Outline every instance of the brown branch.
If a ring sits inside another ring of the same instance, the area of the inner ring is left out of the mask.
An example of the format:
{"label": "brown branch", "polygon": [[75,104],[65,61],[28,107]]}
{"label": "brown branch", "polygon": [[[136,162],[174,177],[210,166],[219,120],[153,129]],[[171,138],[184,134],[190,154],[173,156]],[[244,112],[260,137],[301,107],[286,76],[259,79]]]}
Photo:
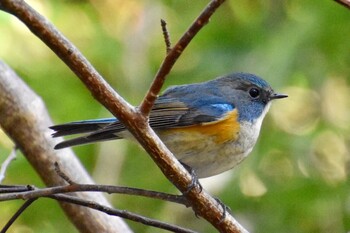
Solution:
{"label": "brown branch", "polygon": [[[22,186],[24,185],[0,185],[0,194],[8,193],[12,193],[23,192],[30,191],[35,189],[36,188],[30,185]],[[17,198],[10,198],[12,199],[6,199],[8,200],[12,200]],[[1,202],[1,197],[3,196],[0,196],[0,200]]]}
{"label": "brown branch", "polygon": [[137,196],[146,197],[175,203],[184,205],[189,207],[189,203],[185,197],[181,195],[176,195],[153,191],[135,188],[119,186],[104,185],[88,184],[80,184],[74,183],[72,184],[45,188],[39,189],[32,186],[0,186],[0,202],[10,200],[21,199],[25,200],[42,197],[48,196],[61,193],[86,192],[104,192],[110,194],[121,194]]}
{"label": "brown branch", "polygon": [[[50,138],[51,133],[48,128],[52,123],[40,98],[6,65],[0,61],[0,125],[7,134],[15,143],[43,180],[49,186],[62,185],[66,183],[56,174],[52,161],[58,161],[64,167],[65,173],[82,183],[94,183],[71,150],[57,151],[53,150],[53,146],[59,142],[59,140]],[[61,206],[71,220],[81,232],[118,232],[118,228],[123,232],[130,232],[124,222],[120,219],[111,217],[99,212],[74,205],[63,203]],[[93,200],[104,205],[110,205],[101,193],[80,193],[74,195],[87,200]]]}
{"label": "brown branch", "polygon": [[166,25],[167,27],[167,24],[165,20],[161,19],[161,24],[164,40],[166,47],[166,53],[169,53],[171,50],[171,46],[170,35],[168,31]]}
{"label": "brown branch", "polygon": [[349,9],[350,9],[350,0],[333,0],[336,2],[344,6]]}
{"label": "brown branch", "polygon": [[83,206],[100,211],[109,215],[121,217],[127,219],[150,226],[178,233],[197,233],[189,229],[184,228],[157,220],[148,218],[125,210],[120,210],[106,206],[101,205],[98,203],[92,201],[88,201],[83,199],[62,194],[55,194],[57,195],[48,196],[46,197],[62,201],[67,202],[75,204],[79,206]]}
{"label": "brown branch", "polygon": [[71,185],[76,184],[76,182],[75,181],[71,181],[73,180],[66,174],[62,171],[60,167],[58,162],[57,161],[55,162],[54,163],[55,172],[64,180]]}
{"label": "brown branch", "polygon": [[212,15],[217,9],[225,0],[212,0],[197,18],[183,35],[173,48],[169,51],[157,73],[153,82],[149,90],[140,106],[140,112],[147,116],[151,110],[159,92],[162,87],[166,77],[182,53],[198,32],[207,24],[209,20]]}
{"label": "brown branch", "polygon": [[[172,67],[190,41],[208,20],[213,13],[223,2],[223,0],[212,0],[201,15],[204,18],[199,18],[195,22],[189,29],[166,57],[156,76],[155,80],[141,105],[142,113],[131,106],[108,85],[91,65],[75,47],[51,24],[43,17],[23,1],[17,0],[2,0],[0,3],[0,9],[8,12],[14,15],[19,19],[37,36],[61,58],[81,80],[91,92],[93,96],[109,110],[114,115],[119,118],[150,155],[166,176],[181,192],[185,192],[192,183],[192,177],[188,172],[171,153],[160,140],[147,123],[147,116],[160,89],[164,81],[165,76],[169,73]],[[232,216],[227,214],[223,220],[222,218],[223,210],[220,204],[206,192],[197,185],[188,192],[187,196],[190,201],[195,212],[207,220],[221,232],[246,232],[235,220]],[[40,127],[48,127],[46,123]],[[31,127],[26,125],[25,130]]]}
{"label": "brown branch", "polygon": [[[10,219],[0,232],[1,233],[5,233],[14,222],[24,211],[29,206],[40,197],[45,197],[78,205],[101,211],[107,214],[120,217],[134,221],[142,224],[176,232],[189,233],[195,233],[194,231],[157,220],[149,218],[124,210],[120,210],[99,204],[95,202],[72,196],[64,195],[61,193],[68,193],[80,191],[104,191],[112,194],[115,190],[119,191],[126,190],[128,191],[123,193],[136,195],[136,192],[147,194],[146,196],[156,192],[149,191],[124,187],[105,186],[95,185],[81,185],[76,184],[72,185],[32,190],[31,187],[23,186],[23,189],[29,189],[24,192],[16,193],[17,187],[12,187],[15,193],[0,195],[0,201],[19,199],[27,200],[21,207]],[[181,196],[178,196],[178,200],[182,200],[186,203],[186,199]],[[157,196],[166,196],[158,192]],[[169,196],[176,196],[174,195],[165,194]],[[2,189],[0,187],[0,193],[2,193]],[[6,188],[8,193],[8,188]]]}
{"label": "brown branch", "polygon": [[[110,194],[114,193],[123,194],[146,197],[182,204],[187,206],[189,204],[187,200],[184,196],[168,194],[164,193],[128,187],[124,187],[105,185],[83,184],[79,184],[72,182],[72,184],[64,186],[60,186],[38,189],[31,186],[0,186],[0,201],[13,200],[18,199],[27,200],[23,206],[18,210],[5,226],[0,233],[6,231],[26,208],[34,201],[39,198],[46,197],[56,199],[56,200],[68,202],[98,210],[107,214],[117,216],[124,218],[147,225],[177,232],[181,232],[194,233],[194,231],[176,226],[156,220],[152,219],[124,210],[123,211],[105,206],[99,204],[95,202],[79,198],[61,194],[65,193],[86,192],[104,192]],[[64,178],[68,177],[60,170],[60,175],[64,174]]]}

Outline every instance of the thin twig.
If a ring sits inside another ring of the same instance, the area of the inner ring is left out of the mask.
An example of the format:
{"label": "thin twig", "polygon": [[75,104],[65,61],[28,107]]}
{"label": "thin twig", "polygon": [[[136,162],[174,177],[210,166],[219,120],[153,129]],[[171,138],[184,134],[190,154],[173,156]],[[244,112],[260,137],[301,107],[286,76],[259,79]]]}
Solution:
{"label": "thin twig", "polygon": [[59,201],[63,201],[79,205],[84,206],[97,210],[101,211],[107,214],[120,217],[134,221],[146,225],[151,226],[170,231],[181,233],[196,233],[194,231],[174,225],[162,222],[158,220],[148,218],[138,214],[136,214],[126,210],[120,210],[105,206],[104,206],[92,201],[83,200],[79,198],[62,194],[54,194],[56,195],[46,196]]}
{"label": "thin twig", "polygon": [[186,31],[176,44],[167,54],[153,81],[149,90],[140,106],[140,111],[143,115],[148,116],[157,97],[162,87],[166,77],[173,67],[177,60],[188,45],[196,35],[208,22],[210,18],[213,14],[225,0],[212,0],[206,7],[192,24]]}
{"label": "thin twig", "polygon": [[[28,200],[22,207],[10,220],[6,225],[6,227],[0,233],[5,232],[8,228],[18,217],[24,210],[28,206],[35,200],[41,197],[45,197],[76,204],[99,210],[107,214],[117,216],[131,220],[147,225],[176,232],[193,233],[194,231],[179,227],[156,220],[152,219],[124,210],[119,210],[98,204],[96,202],[84,200],[80,198],[61,194],[64,193],[86,191],[94,191],[110,193],[118,193],[148,197],[164,200],[186,205],[187,200],[184,196],[174,195],[151,191],[126,187],[122,187],[97,185],[85,185],[74,184],[65,186],[40,189],[38,189],[27,191],[33,187],[31,186],[22,186],[22,192],[18,192],[20,186],[12,186],[16,193],[0,195],[0,201],[18,199]],[[7,194],[10,188],[11,187],[5,186]],[[0,187],[0,193],[3,193],[1,189]]]}
{"label": "thin twig", "polygon": [[[113,193],[126,194],[147,197],[172,202],[189,206],[187,199],[182,195],[174,195],[160,192],[141,189],[128,187],[114,186],[106,185],[84,184],[79,184],[75,182],[66,174],[61,170],[59,165],[56,161],[54,164],[56,172],[66,181],[71,185],[60,188],[61,187],[53,187],[59,189],[52,189],[52,194],[56,193],[69,192],[86,191],[105,192],[109,194]],[[37,196],[23,196],[24,199],[33,198]],[[45,190],[44,193],[48,193]],[[41,195],[39,194],[38,198]]]}
{"label": "thin twig", "polygon": [[17,149],[18,148],[14,147],[9,155],[2,164],[0,170],[0,185],[5,177],[6,171],[11,162],[16,159],[16,153]]}
{"label": "thin twig", "polygon": [[33,186],[28,185],[22,186],[24,185],[0,185],[0,194],[9,193],[23,192],[27,191],[34,190]]}
{"label": "thin twig", "polygon": [[6,224],[1,230],[0,233],[5,233],[9,228],[22,213],[35,201],[37,200],[35,197],[34,199],[30,199],[25,202],[16,212],[10,219]]}
{"label": "thin twig", "polygon": [[189,204],[187,200],[184,196],[180,195],[176,195],[153,191],[135,188],[116,186],[106,185],[84,184],[75,184],[77,183],[69,185],[44,188],[40,189],[36,188],[28,191],[28,187],[33,187],[31,186],[22,186],[22,189],[19,189],[20,186],[13,186],[13,191],[11,194],[11,187],[5,186],[3,190],[0,186],[0,201],[12,200],[17,199],[22,199],[26,200],[36,198],[52,195],[60,193],[85,192],[104,192],[110,194],[114,193],[145,197],[152,198],[160,200],[167,201],[188,206]]}
{"label": "thin twig", "polygon": [[161,25],[164,39],[166,47],[166,53],[169,53],[171,50],[171,45],[170,36],[169,32],[167,28],[167,24],[165,20],[161,19]]}
{"label": "thin twig", "polygon": [[[170,231],[184,233],[195,233],[194,231],[174,225],[170,224],[157,220],[149,218],[124,210],[120,210],[106,206],[104,206],[92,201],[88,201],[77,197],[60,194],[51,194],[53,195],[42,196],[40,197],[45,197],[57,200],[75,204],[98,210],[107,214],[120,217],[141,223],[145,225],[151,226]],[[21,207],[11,218],[3,228],[0,233],[5,233],[18,217],[23,213],[25,209],[29,207],[37,198],[31,198],[24,203]]]}
{"label": "thin twig", "polygon": [[59,163],[56,161],[54,164],[55,170],[58,175],[68,183],[72,185],[77,183],[76,182],[72,181],[72,179],[60,169]]}

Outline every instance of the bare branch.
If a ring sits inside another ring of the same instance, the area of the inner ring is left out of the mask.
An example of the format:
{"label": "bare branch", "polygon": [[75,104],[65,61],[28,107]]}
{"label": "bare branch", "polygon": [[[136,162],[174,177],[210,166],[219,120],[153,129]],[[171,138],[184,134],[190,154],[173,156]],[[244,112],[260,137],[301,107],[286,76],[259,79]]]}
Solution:
{"label": "bare branch", "polygon": [[183,35],[173,48],[169,51],[157,73],[153,82],[149,90],[140,106],[140,112],[147,116],[151,110],[152,107],[162,87],[166,77],[182,53],[198,32],[202,29],[205,24],[207,24],[210,18],[213,14],[225,0],[212,0],[206,7],[193,23]]}
{"label": "bare branch", "polygon": [[120,210],[106,206],[104,206],[92,201],[87,201],[79,198],[66,195],[62,194],[58,194],[47,197],[50,198],[55,199],[59,201],[63,201],[76,204],[76,205],[83,206],[97,210],[107,214],[120,217],[134,221],[146,225],[179,233],[195,233],[194,231],[170,224],[157,220],[148,218],[125,210]]}
{"label": "bare branch", "polygon": [[36,198],[62,193],[85,192],[104,192],[110,194],[116,193],[129,195],[146,197],[175,203],[184,205],[189,207],[189,203],[185,197],[181,195],[176,195],[153,191],[135,188],[127,187],[106,185],[86,184],[82,184],[72,183],[74,184],[59,186],[51,187],[39,189],[32,186],[0,186],[0,201],[12,200],[17,199],[22,199],[26,200]]}
{"label": "bare branch", "polygon": [[[30,191],[35,189],[36,188],[30,185],[22,186],[24,185],[0,185],[0,194],[9,193],[23,192]],[[9,199],[7,200],[12,200],[13,198]]]}
{"label": "bare branch", "polygon": [[[55,162],[55,169],[59,176],[69,183],[70,185],[66,186],[47,188],[46,190],[42,189],[34,194],[34,192],[30,192],[20,197],[20,198],[25,199],[33,198],[43,196],[42,194],[47,195],[59,193],[85,191],[105,192],[109,194],[113,193],[126,194],[147,197],[176,203],[186,205],[184,206],[189,206],[187,199],[182,195],[174,195],[160,192],[141,189],[136,188],[116,186],[106,185],[84,184],[79,184],[75,182],[62,171],[61,170],[57,162]],[[0,195],[0,202],[2,198]],[[1,194],[1,187],[0,192]]]}
{"label": "bare branch", "polygon": [[171,50],[171,45],[170,36],[166,26],[167,24],[165,20],[161,19],[161,25],[164,39],[166,47],[166,53],[169,53]]}
{"label": "bare branch", "polygon": [[54,165],[56,173],[63,179],[68,183],[71,185],[76,184],[76,182],[72,181],[68,176],[67,174],[66,174],[61,170],[59,165],[58,162],[55,162]]}
{"label": "bare branch", "polygon": [[16,159],[16,152],[17,148],[15,146],[9,155],[2,164],[0,170],[0,185],[5,177],[6,171],[11,162],[15,159]]}
{"label": "bare branch", "polygon": [[[19,199],[27,200],[24,204],[9,221],[0,233],[6,231],[31,202],[41,197],[46,197],[79,205],[88,207],[94,209],[96,209],[107,214],[121,217],[147,225],[177,232],[193,233],[193,231],[156,220],[152,219],[124,210],[123,211],[101,205],[95,202],[81,199],[81,198],[64,195],[61,193],[68,193],[90,191],[97,192],[116,193],[149,197],[162,200],[174,202],[180,204],[188,205],[188,201],[184,196],[174,195],[152,191],[126,187],[121,187],[104,185],[80,184],[72,183],[71,185],[61,186],[39,189],[35,189],[31,186],[2,186],[5,188],[0,187],[0,201]],[[7,194],[2,194],[4,189]],[[12,189],[14,193],[9,193]]]}
{"label": "bare branch", "polygon": [[[83,191],[95,191],[111,193],[118,193],[136,195],[155,198],[168,201],[172,201],[181,204],[187,203],[187,199],[182,196],[174,195],[139,189],[123,187],[96,185],[85,185],[74,184],[70,185],[39,189],[32,189],[32,186],[22,186],[20,191],[18,191],[20,186],[5,187],[6,192],[10,192],[11,187],[14,193],[0,195],[0,201],[18,199],[22,199],[27,200],[22,206],[14,215],[5,226],[0,233],[5,232],[29,205],[40,197],[45,197],[71,203],[78,205],[87,207],[98,210],[107,214],[124,218],[147,225],[159,228],[176,232],[194,233],[194,231],[152,219],[124,210],[120,210],[101,205],[93,201],[84,200],[80,198],[72,196],[64,195],[61,193],[69,193]],[[0,186],[0,194],[4,192]]]}

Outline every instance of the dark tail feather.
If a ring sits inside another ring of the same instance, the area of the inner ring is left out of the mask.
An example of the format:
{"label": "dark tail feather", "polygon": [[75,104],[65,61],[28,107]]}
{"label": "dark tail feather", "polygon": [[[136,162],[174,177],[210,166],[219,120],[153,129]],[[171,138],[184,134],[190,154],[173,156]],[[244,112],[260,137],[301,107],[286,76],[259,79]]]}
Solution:
{"label": "dark tail feather", "polygon": [[51,129],[55,131],[57,131],[51,135],[54,137],[65,136],[69,135],[85,133],[93,132],[103,128],[106,126],[116,122],[118,121],[114,118],[106,118],[108,119],[93,120],[81,121],[68,123],[66,124],[57,125],[49,127]]}
{"label": "dark tail feather", "polygon": [[113,134],[100,134],[97,136],[93,134],[85,136],[67,140],[59,143],[53,148],[56,149],[60,149],[68,147],[86,144],[102,141],[104,141],[116,139],[120,139],[121,137],[118,136]]}
{"label": "dark tail feather", "polygon": [[114,118],[107,118],[109,119],[92,120],[75,122],[64,124],[52,126],[49,128],[55,131],[52,135],[54,137],[64,136],[78,134],[86,133],[90,133],[90,134],[76,138],[67,140],[62,142],[58,144],[53,148],[59,149],[68,147],[96,142],[117,139],[122,138],[115,134],[122,131],[126,128]]}

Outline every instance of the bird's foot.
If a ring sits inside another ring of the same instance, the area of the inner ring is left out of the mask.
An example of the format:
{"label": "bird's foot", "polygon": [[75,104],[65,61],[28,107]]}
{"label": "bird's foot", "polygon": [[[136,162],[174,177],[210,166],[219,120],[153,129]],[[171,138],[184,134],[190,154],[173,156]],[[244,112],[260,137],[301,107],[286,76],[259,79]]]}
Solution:
{"label": "bird's foot", "polygon": [[220,219],[220,223],[224,221],[228,212],[230,215],[232,212],[231,213],[231,208],[226,205],[218,198],[214,198],[221,207],[223,210],[223,211],[222,215]]}
{"label": "bird's foot", "polygon": [[182,163],[182,164],[191,175],[192,179],[190,184],[189,184],[187,188],[183,193],[183,195],[187,195],[191,190],[197,186],[199,187],[199,193],[202,192],[203,188],[198,179],[198,177],[196,173],[195,174],[195,170],[186,164]]}

